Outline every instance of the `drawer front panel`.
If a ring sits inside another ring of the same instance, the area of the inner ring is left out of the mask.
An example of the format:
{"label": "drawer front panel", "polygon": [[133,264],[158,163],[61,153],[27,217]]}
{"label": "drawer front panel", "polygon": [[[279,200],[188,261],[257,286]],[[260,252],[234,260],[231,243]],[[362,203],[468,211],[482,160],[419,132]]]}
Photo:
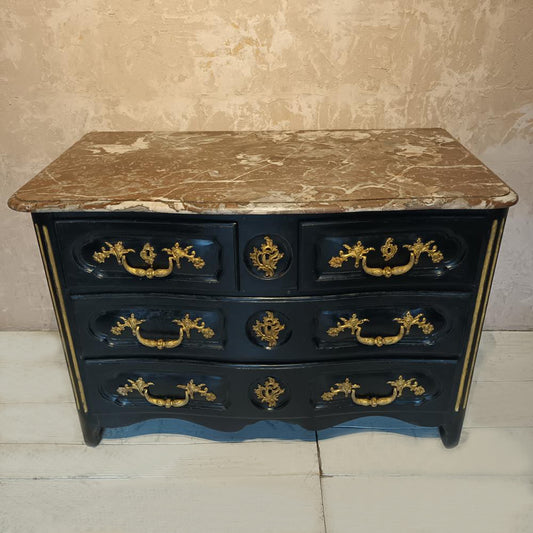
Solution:
{"label": "drawer front panel", "polygon": [[156,413],[172,408],[190,412],[206,412],[212,414],[219,414],[227,409],[232,386],[226,373],[215,370],[211,365],[169,362],[158,362],[138,360],[124,360],[102,361],[95,360],[84,364],[84,369],[92,385],[92,389],[89,393],[93,411],[107,411],[117,408],[140,412],[149,411]]}
{"label": "drawer front panel", "polygon": [[313,380],[312,400],[315,411],[321,413],[354,412],[366,410],[373,414],[405,409],[420,410],[433,410],[448,409],[451,401],[454,375],[457,369],[456,365],[442,362],[436,363],[395,360],[395,361],[375,361],[358,367],[353,365],[344,367],[340,365],[326,369]]}
{"label": "drawer front panel", "polygon": [[300,289],[307,291],[332,291],[352,288],[368,290],[395,290],[401,288],[449,289],[453,287],[465,288],[474,283],[482,251],[489,233],[490,223],[486,216],[465,216],[447,217],[428,214],[415,216],[381,216],[372,221],[367,220],[344,222],[305,222],[301,224],[300,267]]}
{"label": "drawer front panel", "polygon": [[151,291],[172,290],[185,293],[196,292],[219,292],[236,290],[235,261],[235,223],[201,223],[132,221],[128,222],[113,220],[108,221],[100,219],[98,221],[82,220],[61,220],[56,222],[56,230],[67,283],[72,291],[81,290],[85,292],[126,291]]}
{"label": "drawer front panel", "polygon": [[370,362],[290,365],[225,365],[198,362],[134,360],[94,360],[85,363],[83,369],[92,384],[89,394],[91,412],[127,412],[150,413],[154,416],[193,416],[197,415],[259,419],[285,419],[345,414],[354,416],[411,412],[416,413],[446,411],[451,403],[453,377],[457,367],[454,362],[444,361],[383,360]]}
{"label": "drawer front panel", "polygon": [[283,363],[355,358],[381,358],[389,356],[434,357],[458,357],[464,352],[472,304],[472,295],[467,293],[386,293],[307,298],[198,298],[148,295],[80,295],[71,298],[77,331],[78,353],[85,358],[129,356],[133,357],[182,358],[234,362]]}
{"label": "drawer front panel", "polygon": [[462,352],[469,327],[469,312],[470,298],[464,294],[453,297],[447,294],[407,293],[403,295],[384,293],[377,295],[363,295],[357,298],[346,300],[339,298],[321,307],[316,319],[316,343],[318,350],[322,351],[330,357],[343,353],[356,353],[362,356],[371,356],[401,353],[441,356]]}

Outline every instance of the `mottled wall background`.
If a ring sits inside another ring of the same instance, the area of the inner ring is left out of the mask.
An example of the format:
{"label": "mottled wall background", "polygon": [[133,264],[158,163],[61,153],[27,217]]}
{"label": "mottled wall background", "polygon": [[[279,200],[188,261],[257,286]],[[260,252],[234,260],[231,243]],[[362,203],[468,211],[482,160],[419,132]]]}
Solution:
{"label": "mottled wall background", "polygon": [[511,210],[497,271],[486,326],[495,329],[533,328],[533,2],[529,0],[290,0],[186,0],[1,0],[2,38],[0,57],[1,193],[0,219],[2,226],[0,329],[35,329],[56,327],[29,216],[8,211],[7,196],[89,130],[206,130],[445,127],[520,193],[520,204]]}

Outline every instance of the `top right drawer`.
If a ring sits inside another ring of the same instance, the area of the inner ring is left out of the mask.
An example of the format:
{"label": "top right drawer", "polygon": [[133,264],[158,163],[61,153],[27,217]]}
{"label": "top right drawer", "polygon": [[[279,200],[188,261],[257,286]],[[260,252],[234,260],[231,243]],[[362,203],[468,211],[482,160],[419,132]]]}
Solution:
{"label": "top right drawer", "polygon": [[470,290],[475,283],[479,267],[483,259],[495,213],[461,214],[452,211],[441,214],[421,212],[415,214],[378,212],[374,214],[356,215],[348,218],[302,222],[300,226],[300,291],[343,292],[349,290],[380,290],[417,289]]}

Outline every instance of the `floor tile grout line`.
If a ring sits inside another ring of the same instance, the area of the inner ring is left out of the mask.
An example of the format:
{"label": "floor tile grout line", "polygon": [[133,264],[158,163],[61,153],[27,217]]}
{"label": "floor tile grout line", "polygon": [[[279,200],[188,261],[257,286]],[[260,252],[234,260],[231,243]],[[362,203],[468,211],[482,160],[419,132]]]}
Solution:
{"label": "floor tile grout line", "polygon": [[323,479],[340,478],[407,478],[455,479],[462,480],[474,478],[479,479],[507,479],[511,480],[518,479],[531,479],[533,482],[533,474],[508,474],[490,473],[486,474],[476,473],[465,474],[451,473],[446,474],[430,473],[432,474],[425,473],[421,474],[417,473],[401,473],[393,474],[385,472],[370,472],[361,472],[345,474],[338,473],[324,474]]}
{"label": "floor tile grout line", "polygon": [[[501,480],[505,481],[522,480],[533,480],[533,474],[459,474],[455,473],[445,474],[394,474],[370,472],[362,472],[347,474],[329,474],[322,476],[324,480],[344,478],[371,479],[425,479],[442,480],[446,479],[463,480],[475,479],[482,480]],[[28,482],[39,481],[73,481],[106,480],[163,479],[177,479],[174,475],[155,474],[151,475],[108,474],[53,475],[39,474],[23,476],[0,476],[0,483]],[[281,473],[277,474],[267,473],[258,473],[253,475],[241,476],[234,476],[222,475],[214,476],[210,475],[205,477],[222,480],[233,479],[268,478],[307,478],[308,474],[304,473]],[[179,479],[199,479],[196,474],[189,474]],[[323,513],[323,520],[325,531],[327,533],[327,525],[325,519],[325,513]]]}
{"label": "floor tile grout line", "polygon": [[60,405],[71,405],[75,406],[74,401],[65,400],[63,401],[49,402],[29,401],[8,401],[0,400],[0,405],[22,406],[27,405],[51,406]]}
{"label": "floor tile grout line", "polygon": [[[213,441],[191,442],[166,442],[148,441],[135,443],[131,442],[127,442],[127,438],[122,442],[108,443],[100,442],[98,449],[110,447],[123,446],[133,447],[134,446],[200,446],[227,445],[239,445],[246,446],[251,444],[255,444],[263,446],[266,444],[273,444],[283,448],[288,441],[291,444],[304,444],[298,441],[265,440],[257,440],[241,442],[237,441]],[[13,447],[22,446],[72,447],[74,446],[86,449],[91,449],[81,439],[80,441],[62,442],[57,441],[51,442],[24,442],[18,441],[4,442],[0,442],[0,447],[7,446]]]}
{"label": "floor tile grout line", "polygon": [[322,484],[323,476],[322,461],[320,449],[320,444],[319,439],[318,432],[319,431],[315,430],[315,439],[317,455],[318,467],[318,472],[320,495],[321,499],[322,521],[323,521],[324,533],[327,533],[327,526],[325,508],[324,499],[323,482]]}
{"label": "floor tile grout line", "polygon": [[[136,437],[123,437],[114,442],[101,442],[100,446],[149,446],[153,445],[170,446],[178,445],[183,446],[191,446],[199,444],[217,444],[222,443],[229,444],[235,441],[213,441],[207,440],[203,442],[174,442],[170,441],[164,442],[151,441],[137,442],[132,442],[131,439]],[[86,447],[86,444],[82,441],[81,436],[79,441],[8,441],[0,441],[0,446],[9,445],[25,446],[44,445],[77,446]],[[361,433],[368,433],[372,432],[387,433],[394,435],[401,434],[390,428],[378,428],[372,427],[368,428],[362,427],[337,426],[323,431],[340,430],[365,430]],[[524,430],[529,431],[533,430],[533,426],[468,426],[464,425],[463,430],[500,430],[504,431],[513,430]],[[279,439],[273,438],[264,440],[256,439],[244,442],[236,442],[236,444],[245,444],[249,442],[266,443],[276,442],[281,442]],[[327,440],[322,438],[315,431],[315,440]],[[327,474],[318,474],[327,477]],[[435,440],[439,439],[436,435]]]}
{"label": "floor tile grout line", "polygon": [[[415,431],[427,430],[427,432],[433,431],[437,429],[437,426],[418,426],[414,425],[411,427],[406,428],[401,426],[397,427],[369,426],[347,426],[339,425],[319,431],[324,432],[341,429],[342,430],[348,429],[355,430],[359,430],[363,433],[375,431],[375,432],[397,434],[404,430]],[[471,430],[484,429],[509,430],[512,429],[532,429],[533,425],[516,425],[510,426],[488,425],[473,426],[465,424],[462,428]]]}
{"label": "floor tile grout line", "polygon": [[[67,482],[72,481],[118,481],[141,480],[175,480],[177,476],[163,475],[158,475],[132,476],[127,474],[115,475],[97,475],[87,474],[89,475],[69,476],[56,476],[38,475],[22,477],[0,477],[0,483],[3,484],[29,482],[63,481]],[[283,473],[278,474],[264,473],[260,473],[249,476],[233,476],[221,475],[217,476],[207,475],[198,476],[191,474],[179,478],[185,480],[197,480],[202,477],[208,479],[214,480],[247,479],[264,479],[262,478],[277,479],[300,478],[303,480],[307,478],[307,474],[303,473],[295,473],[291,474]]]}

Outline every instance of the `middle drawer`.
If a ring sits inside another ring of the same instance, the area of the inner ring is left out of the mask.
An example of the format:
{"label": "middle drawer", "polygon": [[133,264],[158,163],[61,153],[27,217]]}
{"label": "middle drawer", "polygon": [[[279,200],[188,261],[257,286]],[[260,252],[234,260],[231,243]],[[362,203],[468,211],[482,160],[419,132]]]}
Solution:
{"label": "middle drawer", "polygon": [[232,298],[184,297],[160,295],[75,295],[70,299],[72,323],[76,330],[77,353],[84,358],[112,358],[122,356],[145,356],[233,362],[279,363],[357,358],[373,358],[393,355],[415,357],[459,357],[464,350],[472,307],[472,293],[407,292],[403,293],[380,293],[319,297],[267,298]]}

